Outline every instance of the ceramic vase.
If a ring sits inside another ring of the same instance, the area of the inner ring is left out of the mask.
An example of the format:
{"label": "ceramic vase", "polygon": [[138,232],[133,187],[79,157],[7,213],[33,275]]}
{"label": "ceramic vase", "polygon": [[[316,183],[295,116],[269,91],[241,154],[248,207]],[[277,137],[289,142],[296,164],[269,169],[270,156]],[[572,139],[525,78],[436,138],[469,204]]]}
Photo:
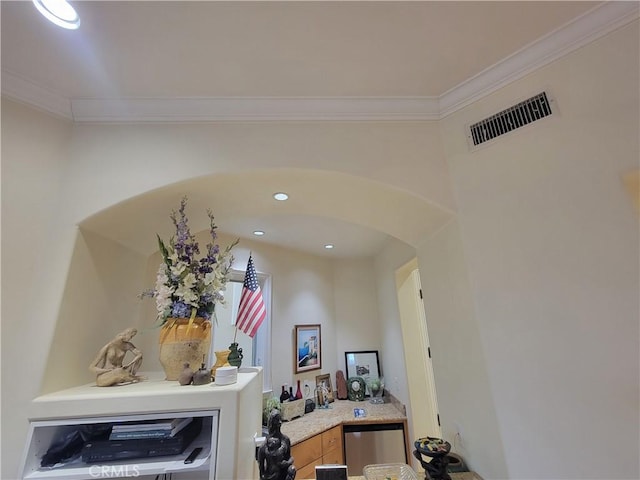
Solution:
{"label": "ceramic vase", "polygon": [[184,364],[198,365],[205,361],[211,344],[211,322],[205,319],[197,317],[191,323],[189,318],[168,318],[161,330],[159,339],[160,347],[160,362],[165,372],[166,380],[176,381],[184,369]]}
{"label": "ceramic vase", "polygon": [[224,366],[230,366],[228,359],[231,350],[224,350],[222,351],[215,351],[216,358],[216,362],[211,369],[211,376],[215,378],[215,373],[218,368]]}

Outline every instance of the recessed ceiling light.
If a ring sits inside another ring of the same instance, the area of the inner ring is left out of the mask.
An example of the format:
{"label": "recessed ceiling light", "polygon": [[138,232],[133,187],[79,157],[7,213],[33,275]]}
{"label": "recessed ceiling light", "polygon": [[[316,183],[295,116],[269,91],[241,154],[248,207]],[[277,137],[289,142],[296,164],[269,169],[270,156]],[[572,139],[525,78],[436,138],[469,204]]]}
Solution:
{"label": "recessed ceiling light", "polygon": [[326,249],[333,249],[334,247],[334,245],[332,244],[327,244],[323,247]]}
{"label": "recessed ceiling light", "polygon": [[80,17],[72,6],[65,0],[33,0],[33,3],[41,14],[53,23],[63,28],[73,30],[79,28],[80,24]]}
{"label": "recessed ceiling light", "polygon": [[278,192],[273,195],[273,198],[279,201],[284,201],[288,199],[289,198],[288,194],[287,194],[283,192]]}
{"label": "recessed ceiling light", "polygon": [[266,232],[259,230],[257,230],[253,232],[254,235],[259,236],[263,236],[265,233]]}

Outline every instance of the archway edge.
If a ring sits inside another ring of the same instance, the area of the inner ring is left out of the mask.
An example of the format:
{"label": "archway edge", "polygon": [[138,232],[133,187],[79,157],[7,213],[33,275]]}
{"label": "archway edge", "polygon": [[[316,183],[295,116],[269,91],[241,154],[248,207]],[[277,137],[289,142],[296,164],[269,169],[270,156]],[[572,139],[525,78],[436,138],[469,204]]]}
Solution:
{"label": "archway edge", "polygon": [[[374,180],[340,172],[304,169],[267,169],[238,172],[218,173],[186,179],[144,192],[111,205],[79,222],[80,227],[94,232],[143,254],[149,254],[157,250],[156,233],[165,238],[174,233],[168,216],[171,211],[177,209],[181,198],[187,196],[191,232],[198,232],[209,228],[205,211],[211,208],[220,232],[238,236],[241,232],[228,230],[224,224],[238,225],[238,219],[279,216],[306,216],[336,219],[387,234],[413,246],[417,245],[424,236],[437,229],[450,219],[453,212],[417,195]],[[278,191],[286,191],[290,197],[287,202],[276,202],[271,195]]]}

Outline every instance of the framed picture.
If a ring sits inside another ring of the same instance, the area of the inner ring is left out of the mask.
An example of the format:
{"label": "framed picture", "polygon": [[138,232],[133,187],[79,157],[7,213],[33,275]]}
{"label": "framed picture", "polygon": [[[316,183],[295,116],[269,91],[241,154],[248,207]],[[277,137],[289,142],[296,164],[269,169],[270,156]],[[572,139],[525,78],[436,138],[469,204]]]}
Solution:
{"label": "framed picture", "polygon": [[312,370],[321,369],[321,329],[320,325],[295,325],[294,339],[295,369],[295,374]]}
{"label": "framed picture", "polygon": [[[351,377],[362,377],[366,386],[369,378],[379,378],[381,377],[378,355],[378,351],[353,351],[351,352],[345,352],[345,359],[347,376],[347,380]],[[366,388],[366,395],[370,394],[368,387]]]}
{"label": "framed picture", "polygon": [[317,388],[316,391],[317,401],[318,405],[324,405],[324,400],[323,396],[326,395],[328,402],[334,402],[334,395],[331,382],[330,374],[316,375],[316,387],[320,387],[324,386],[327,390],[326,393],[321,390],[323,389]]}

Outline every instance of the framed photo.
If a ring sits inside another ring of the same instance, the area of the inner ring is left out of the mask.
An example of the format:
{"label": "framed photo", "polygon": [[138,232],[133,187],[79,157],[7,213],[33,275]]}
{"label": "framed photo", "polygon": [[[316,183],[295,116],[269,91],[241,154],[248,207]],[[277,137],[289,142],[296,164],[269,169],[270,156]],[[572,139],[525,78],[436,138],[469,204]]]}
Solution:
{"label": "framed photo", "polygon": [[347,465],[329,464],[324,464],[322,465],[317,465],[315,468],[315,478],[318,480],[347,480],[348,478]]}
{"label": "framed photo", "polygon": [[354,408],[354,417],[357,418],[362,418],[366,417],[366,410],[362,408]]}
{"label": "framed photo", "polygon": [[[379,364],[378,351],[353,351],[351,352],[345,352],[345,359],[347,376],[347,380],[351,377],[362,377],[366,386],[369,378],[380,378],[381,374]],[[371,395],[367,386],[366,390],[366,394]]]}
{"label": "framed photo", "polygon": [[321,329],[320,325],[295,325],[294,340],[295,370],[295,374],[312,370],[321,369]]}
{"label": "framed photo", "polygon": [[[329,403],[334,402],[334,395],[331,383],[331,378],[329,374],[316,375],[316,386],[319,387],[323,386],[327,388],[326,396]],[[324,398],[322,398],[323,393],[321,389],[317,389],[317,401],[318,405],[324,405]]]}

